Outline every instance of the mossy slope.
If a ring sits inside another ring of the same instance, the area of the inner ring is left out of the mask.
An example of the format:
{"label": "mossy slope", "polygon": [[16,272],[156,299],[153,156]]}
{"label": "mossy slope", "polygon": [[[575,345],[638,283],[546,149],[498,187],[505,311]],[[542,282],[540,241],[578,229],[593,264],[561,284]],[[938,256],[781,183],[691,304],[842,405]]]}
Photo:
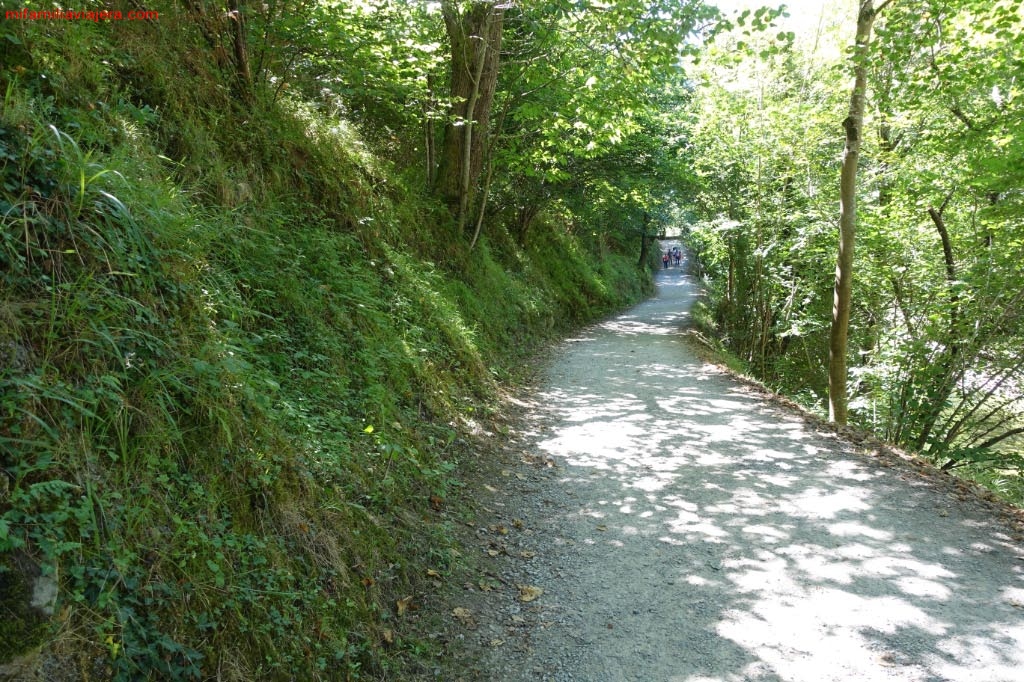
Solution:
{"label": "mossy slope", "polygon": [[[3,631],[0,663],[39,648],[71,679],[407,679],[433,652],[408,634],[394,608],[428,567],[444,572],[454,557],[438,510],[460,475],[459,429],[487,406],[495,376],[513,366],[517,351],[642,295],[646,280],[625,257],[588,254],[565,229],[546,224],[529,251],[518,250],[496,225],[472,253],[435,202],[404,185],[397,170],[374,155],[345,121],[331,120],[298,99],[264,97],[241,105],[195,47],[193,37],[169,15],[160,25],[2,24],[0,130],[0,563],[13,590],[3,612],[24,614],[25,631]],[[13,574],[29,563],[61,588],[43,635],[22,602],[30,586]]]}

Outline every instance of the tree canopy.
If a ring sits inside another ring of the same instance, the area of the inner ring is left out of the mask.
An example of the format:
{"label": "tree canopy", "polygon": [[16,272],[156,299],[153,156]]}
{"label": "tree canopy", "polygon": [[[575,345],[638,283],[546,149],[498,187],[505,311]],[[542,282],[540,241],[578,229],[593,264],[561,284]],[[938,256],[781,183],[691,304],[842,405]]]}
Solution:
{"label": "tree canopy", "polygon": [[[293,89],[355,123],[447,204],[469,249],[500,232],[525,246],[535,218],[546,211],[601,244],[630,244],[645,255],[648,235],[681,218],[707,274],[719,335],[755,372],[814,406],[823,406],[831,367],[833,417],[866,425],[885,437],[936,454],[950,468],[985,458],[1003,462],[1018,442],[1020,250],[1019,218],[1022,180],[1021,47],[1017,38],[1024,16],[1019,0],[906,0],[879,3],[823,2],[792,31],[784,6],[725,11],[701,2],[667,0],[407,1],[283,4],[249,17],[252,86],[275,98]],[[847,187],[840,202],[840,149],[847,140]],[[838,248],[841,258],[832,295],[829,262]],[[856,256],[853,244],[852,205],[859,200]]]}
{"label": "tree canopy", "polygon": [[825,397],[826,338],[832,298],[826,262],[837,246],[838,164],[846,119],[840,99],[854,71],[860,70],[865,106],[859,141],[861,178],[852,197],[859,199],[856,254],[852,261],[849,343],[845,354],[850,420],[887,439],[926,452],[946,468],[971,467],[977,475],[1016,485],[1016,477],[1003,474],[1020,468],[1020,298],[1023,284],[1017,214],[1021,197],[1020,157],[1022,52],[1014,36],[1024,20],[1021,3],[896,1],[876,17],[874,39],[859,53],[827,49],[852,44],[857,24],[851,13],[843,24],[820,22],[817,35],[761,62],[712,51],[701,67],[707,74],[694,97],[692,133],[705,190],[696,196],[702,221],[692,227],[692,239],[709,271],[717,324],[726,341],[763,378],[820,410]]}

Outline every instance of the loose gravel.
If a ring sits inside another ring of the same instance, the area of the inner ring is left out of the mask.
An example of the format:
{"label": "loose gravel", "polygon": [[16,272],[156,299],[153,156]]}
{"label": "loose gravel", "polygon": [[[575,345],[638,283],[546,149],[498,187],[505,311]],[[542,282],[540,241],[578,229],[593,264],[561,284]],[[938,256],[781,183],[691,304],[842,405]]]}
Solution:
{"label": "loose gravel", "polygon": [[468,492],[479,506],[469,529],[480,569],[448,606],[455,633],[450,660],[434,674],[445,680],[588,682],[892,681],[907,682],[1024,682],[1024,556],[1019,529],[1000,507],[971,488],[914,461],[844,436],[696,356],[682,333],[698,289],[682,267],[659,272],[657,296],[627,312],[585,330],[555,352],[538,390],[518,407],[524,413],[502,440],[507,462]]}

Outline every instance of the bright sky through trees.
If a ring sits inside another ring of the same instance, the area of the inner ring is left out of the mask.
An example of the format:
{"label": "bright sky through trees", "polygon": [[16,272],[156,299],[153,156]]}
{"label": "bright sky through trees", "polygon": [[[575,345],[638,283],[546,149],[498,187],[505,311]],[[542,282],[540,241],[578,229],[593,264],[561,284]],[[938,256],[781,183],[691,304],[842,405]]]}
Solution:
{"label": "bright sky through trees", "polygon": [[[821,43],[818,39],[822,31],[837,24],[841,26],[854,26],[856,5],[855,0],[789,0],[785,2],[772,2],[765,0],[720,0],[712,3],[728,15],[746,10],[754,11],[763,6],[774,7],[784,3],[788,16],[775,20],[779,28],[795,32],[797,42]],[[852,39],[853,27],[849,31]]]}

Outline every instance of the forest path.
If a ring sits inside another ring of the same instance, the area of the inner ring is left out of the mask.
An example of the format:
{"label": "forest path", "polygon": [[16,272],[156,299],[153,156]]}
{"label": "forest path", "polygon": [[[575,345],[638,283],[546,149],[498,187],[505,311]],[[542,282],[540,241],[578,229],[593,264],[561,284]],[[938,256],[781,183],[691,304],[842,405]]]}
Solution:
{"label": "forest path", "polygon": [[455,615],[464,627],[463,645],[477,661],[467,678],[499,681],[542,680],[678,682],[800,681],[1021,682],[1024,678],[1024,565],[1019,534],[970,490],[895,456],[875,455],[769,399],[766,394],[699,360],[682,340],[681,329],[698,292],[683,268],[658,273],[658,295],[624,314],[586,329],[558,350],[518,430],[508,438],[516,458],[492,481],[471,492],[480,505],[476,534],[486,572],[460,596]]}

